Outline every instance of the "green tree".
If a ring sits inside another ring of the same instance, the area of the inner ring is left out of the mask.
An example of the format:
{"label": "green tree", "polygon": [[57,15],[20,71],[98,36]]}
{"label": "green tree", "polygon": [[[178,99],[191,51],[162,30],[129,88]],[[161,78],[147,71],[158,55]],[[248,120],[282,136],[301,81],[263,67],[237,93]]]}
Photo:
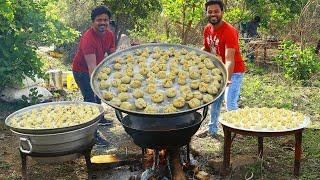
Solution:
{"label": "green tree", "polygon": [[312,80],[320,76],[316,74],[320,72],[320,59],[316,55],[314,52],[314,48],[309,47],[302,50],[301,51],[301,47],[297,44],[291,41],[285,41],[282,43],[283,51],[282,49],[274,60],[281,67],[286,78],[291,78],[294,80],[300,80],[305,85],[309,85],[313,82],[310,82],[311,78]]}
{"label": "green tree", "polygon": [[132,30],[136,26],[138,21],[142,19],[146,19],[149,15],[157,11],[161,10],[161,4],[159,0],[104,0],[103,3],[111,9],[113,14],[113,18],[116,22],[117,23],[116,32],[118,38],[120,34],[129,32],[128,31],[128,30]]}
{"label": "green tree", "polygon": [[41,70],[42,64],[35,51],[39,45],[61,44],[65,42],[69,42],[74,41],[78,33],[58,20],[59,16],[53,14],[47,13],[54,6],[55,0],[44,0],[40,1],[34,0],[27,1],[15,0],[1,0],[0,3],[0,77],[1,75],[0,84],[1,88],[11,84],[20,84],[25,77],[25,76],[33,78],[37,75],[41,77],[45,74]]}
{"label": "green tree", "polygon": [[[167,21],[173,23],[170,25],[175,28],[171,29],[171,31],[176,31],[177,29],[181,40],[182,45],[183,44],[187,44],[188,40],[188,38],[193,37],[189,35],[191,35],[192,31],[200,29],[204,13],[204,7],[203,9],[204,4],[203,1],[195,0],[162,0],[163,8],[163,17],[167,19]],[[167,28],[171,26],[169,26],[165,26]]]}
{"label": "green tree", "polygon": [[282,36],[287,34],[288,27],[290,26],[292,22],[298,18],[300,13],[304,6],[309,0],[244,0],[246,8],[252,16],[256,15],[260,16],[262,21],[261,26],[263,30],[268,34],[276,36]]}

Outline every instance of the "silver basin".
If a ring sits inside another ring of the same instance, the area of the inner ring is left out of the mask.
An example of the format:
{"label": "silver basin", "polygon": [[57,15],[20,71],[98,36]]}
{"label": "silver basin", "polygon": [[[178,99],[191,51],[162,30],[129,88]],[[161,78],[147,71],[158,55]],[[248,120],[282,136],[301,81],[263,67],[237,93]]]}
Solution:
{"label": "silver basin", "polygon": [[81,147],[85,146],[91,143],[94,139],[94,135],[98,125],[98,120],[92,124],[83,128],[71,131],[61,133],[49,134],[43,134],[39,135],[35,134],[25,134],[13,131],[12,132],[18,135],[18,139],[20,143],[20,150],[24,153],[28,154],[37,153],[57,153],[70,152],[76,150]]}

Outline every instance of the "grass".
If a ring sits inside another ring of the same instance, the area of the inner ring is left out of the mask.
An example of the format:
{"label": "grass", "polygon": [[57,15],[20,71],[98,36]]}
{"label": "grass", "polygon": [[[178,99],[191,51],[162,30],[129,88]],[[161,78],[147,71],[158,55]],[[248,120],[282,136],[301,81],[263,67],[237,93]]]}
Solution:
{"label": "grass", "polygon": [[[264,155],[262,160],[263,161],[248,165],[244,168],[246,172],[252,172],[256,178],[261,179],[291,179],[295,178],[293,175],[294,153],[294,139],[293,136],[286,136],[279,138],[264,138]],[[303,133],[303,141],[302,146],[303,152],[301,166],[300,175],[299,179],[319,179],[320,177],[319,170],[320,172],[320,146],[319,140],[320,136],[320,130],[308,129]],[[241,141],[234,141],[232,145],[232,156],[238,155],[240,154],[257,155],[257,142],[256,138],[249,137],[245,137],[245,140]],[[287,143],[292,141],[293,143]]]}
{"label": "grass", "polygon": [[1,160],[0,161],[0,169],[7,170],[12,166],[8,163]]}
{"label": "grass", "polygon": [[245,76],[241,94],[240,103],[242,106],[255,107],[272,107],[283,108],[296,111],[299,111],[310,117],[313,122],[312,125],[315,129],[320,127],[319,120],[320,122],[320,88],[308,87],[303,87],[299,85],[294,84],[294,82],[286,81],[277,76],[268,74],[264,75],[258,75],[253,74]]}

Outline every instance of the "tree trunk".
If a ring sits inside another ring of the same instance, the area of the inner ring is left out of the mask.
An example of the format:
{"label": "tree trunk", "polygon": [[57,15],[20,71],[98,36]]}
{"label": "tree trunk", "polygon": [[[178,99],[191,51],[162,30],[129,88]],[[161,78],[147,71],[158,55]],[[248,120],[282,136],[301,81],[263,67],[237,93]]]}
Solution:
{"label": "tree trunk", "polygon": [[184,41],[186,41],[185,36],[185,21],[186,17],[185,19],[186,14],[185,16],[186,11],[186,7],[184,3],[182,10],[183,17],[182,22],[182,37],[181,35],[182,44],[183,44],[187,43]]}
{"label": "tree trunk", "polygon": [[228,4],[228,0],[223,0],[223,2],[225,6],[225,10],[224,11],[228,10],[227,9]]}

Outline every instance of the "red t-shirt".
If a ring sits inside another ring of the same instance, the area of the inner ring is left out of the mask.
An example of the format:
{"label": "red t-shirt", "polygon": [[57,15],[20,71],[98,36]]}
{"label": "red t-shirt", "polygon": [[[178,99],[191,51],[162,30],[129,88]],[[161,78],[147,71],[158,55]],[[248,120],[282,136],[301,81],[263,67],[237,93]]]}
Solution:
{"label": "red t-shirt", "polygon": [[245,72],[245,65],[240,53],[239,43],[238,36],[238,32],[233,26],[228,23],[223,21],[223,23],[218,29],[214,29],[212,24],[208,23],[204,29],[204,46],[206,50],[211,50],[211,52],[220,56],[221,56],[223,63],[225,63],[225,54],[226,48],[231,48],[235,49],[235,61],[234,72],[237,73],[241,72]]}
{"label": "red t-shirt", "polygon": [[96,64],[98,65],[104,58],[106,52],[109,54],[114,52],[115,50],[115,41],[113,33],[109,30],[107,29],[105,33],[103,35],[96,33],[92,27],[91,27],[84,33],[80,40],[79,46],[77,50],[76,54],[73,60],[72,66],[72,70],[78,72],[87,72],[88,74],[88,68],[84,56],[90,54],[95,54],[96,56]]}

